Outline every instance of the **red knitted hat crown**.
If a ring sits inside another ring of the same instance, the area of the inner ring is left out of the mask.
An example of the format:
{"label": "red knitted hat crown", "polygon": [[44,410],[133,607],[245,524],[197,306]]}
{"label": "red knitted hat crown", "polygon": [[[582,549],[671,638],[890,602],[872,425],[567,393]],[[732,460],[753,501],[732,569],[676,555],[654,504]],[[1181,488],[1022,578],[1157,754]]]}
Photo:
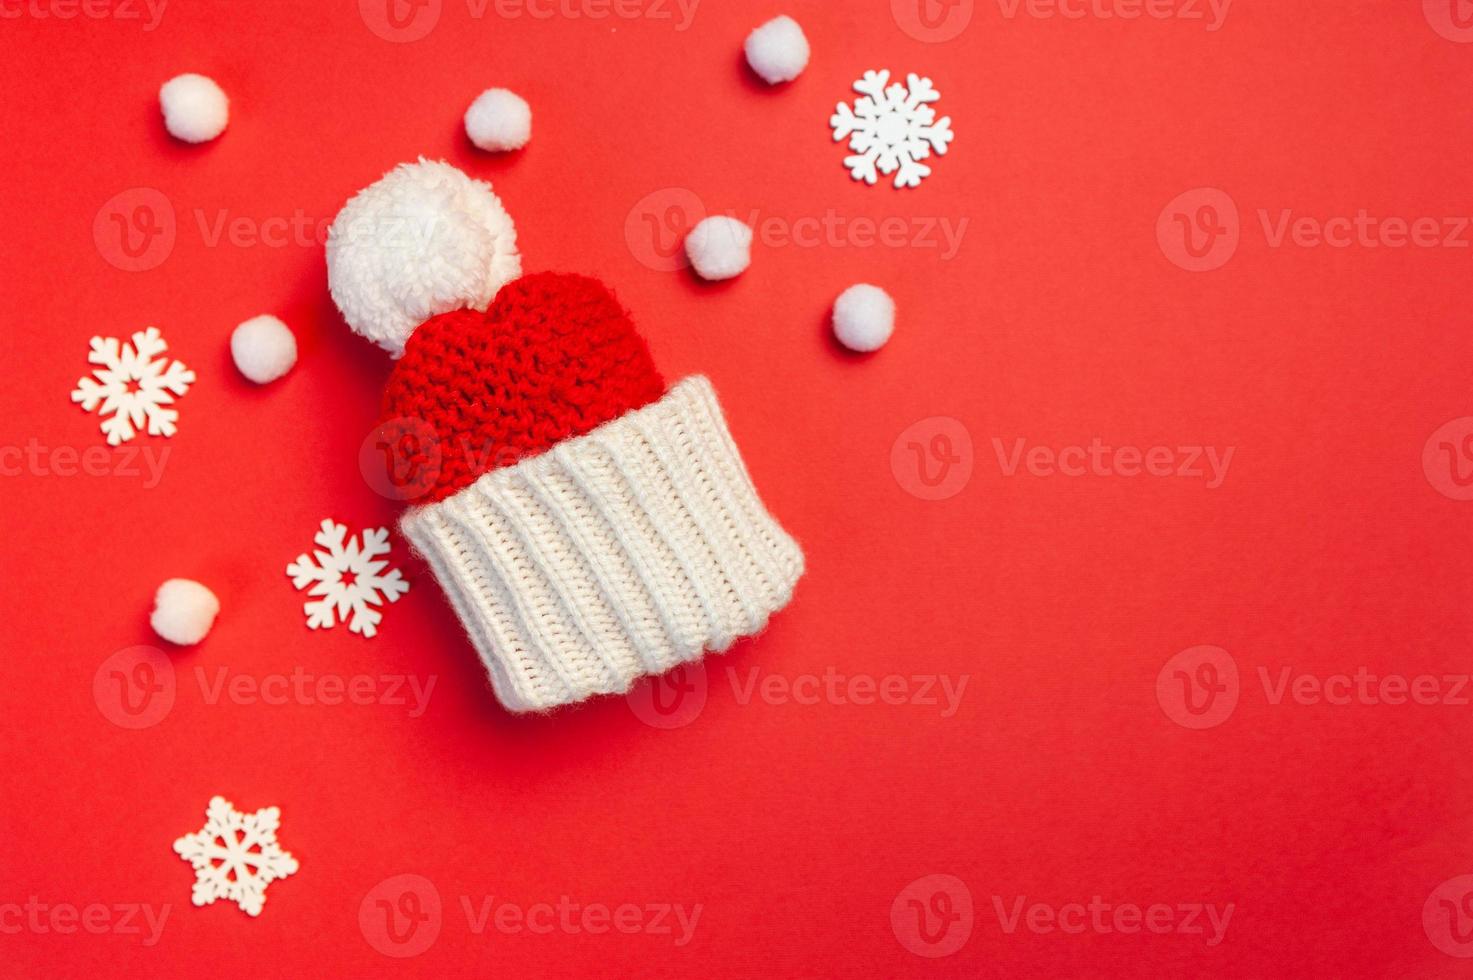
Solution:
{"label": "red knitted hat crown", "polygon": [[404,495],[420,504],[441,500],[474,482],[481,474],[537,454],[660,398],[666,389],[645,342],[611,292],[597,280],[577,275],[537,272],[505,284],[484,312],[466,308],[434,316],[414,331],[383,392],[381,427],[399,449],[397,462],[409,479]]}

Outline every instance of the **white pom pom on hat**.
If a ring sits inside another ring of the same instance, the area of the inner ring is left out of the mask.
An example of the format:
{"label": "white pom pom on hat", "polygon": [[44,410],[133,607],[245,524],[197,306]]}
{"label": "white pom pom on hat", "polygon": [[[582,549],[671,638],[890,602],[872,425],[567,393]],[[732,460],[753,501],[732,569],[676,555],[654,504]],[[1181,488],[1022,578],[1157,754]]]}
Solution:
{"label": "white pom pom on hat", "polygon": [[220,608],[219,600],[210,589],[198,582],[186,579],[171,579],[164,582],[157,591],[150,621],[152,628],[164,640],[177,645],[193,645],[203,640],[211,628]]}
{"label": "white pom pom on hat", "polygon": [[326,248],[329,290],[350,327],[399,358],[412,331],[430,317],[463,307],[484,310],[501,286],[522,274],[514,223],[487,182],[472,179],[448,163],[423,159],[400,165],[350,199],[330,226]]}
{"label": "white pom pom on hat", "polygon": [[881,288],[868,284],[857,284],[845,290],[835,302],[832,316],[834,332],[838,340],[847,348],[856,352],[867,353],[877,350],[887,342],[894,330],[896,311],[896,305],[892,297]]}
{"label": "white pom pom on hat", "polygon": [[174,77],[161,86],[159,94],[160,105],[167,131],[177,139],[191,143],[200,143],[212,140],[221,134],[228,124],[229,102],[225,93],[215,81],[201,74],[187,73]]}
{"label": "white pom pom on hat", "polygon": [[768,83],[774,85],[790,81],[798,77],[808,65],[811,51],[809,43],[800,25],[791,17],[784,15],[768,21],[751,32],[744,44],[746,59],[753,71]]}
{"label": "white pom pom on hat", "polygon": [[466,111],[464,117],[465,130],[472,143],[482,150],[492,152],[501,152],[519,149],[526,145],[531,136],[532,116],[530,106],[522,97],[507,89],[493,88],[481,93]]}
{"label": "white pom pom on hat", "polygon": [[686,253],[697,274],[704,279],[714,281],[729,279],[741,274],[750,266],[750,248],[753,238],[752,229],[736,218],[718,215],[704,219],[689,232],[685,243]]}

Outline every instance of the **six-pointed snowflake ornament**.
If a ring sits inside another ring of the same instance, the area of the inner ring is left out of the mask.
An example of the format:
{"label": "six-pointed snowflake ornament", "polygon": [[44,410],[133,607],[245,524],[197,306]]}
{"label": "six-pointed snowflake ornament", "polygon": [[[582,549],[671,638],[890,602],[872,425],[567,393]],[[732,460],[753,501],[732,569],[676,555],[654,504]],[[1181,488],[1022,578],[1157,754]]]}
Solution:
{"label": "six-pointed snowflake ornament", "polygon": [[308,628],[330,628],[340,621],[346,622],[352,632],[372,638],[383,615],[377,608],[385,599],[392,602],[408,591],[409,586],[396,568],[384,573],[389,563],[381,558],[390,551],[387,528],[368,529],[363,532],[361,547],[357,535],[349,537],[345,526],[326,518],[313,541],[322,548],[309,557],[305,552],[286,568],[297,590],[310,587],[308,594],[317,598],[304,604]]}
{"label": "six-pointed snowflake ornament", "polygon": [[839,103],[830,121],[836,142],[849,138],[849,148],[855,152],[843,161],[854,179],[874,185],[880,176],[895,173],[894,186],[899,188],[915,187],[932,172],[930,167],[920,162],[934,153],[944,155],[953,137],[948,116],[938,119],[929,104],[941,98],[930,79],[909,73],[906,85],[889,85],[890,71],[867,71],[852,87],[862,95],[853,104]]}
{"label": "six-pointed snowflake ornament", "polygon": [[221,898],[233,901],[248,915],[258,916],[264,906],[266,885],[299,871],[298,861],[280,847],[275,834],[280,822],[280,810],[272,806],[250,814],[238,812],[230,802],[216,795],[208,802],[206,823],[200,831],[178,838],[173,844],[173,850],[194,867],[197,876],[191,893],[194,906],[210,905]]}
{"label": "six-pointed snowflake ornament", "polygon": [[96,410],[103,418],[100,428],[112,447],[131,439],[146,425],[150,435],[172,436],[176,432],[177,410],[167,407],[184,395],[197,376],[177,360],[171,361],[159,356],[168,348],[159,330],[151,326],[131,335],[131,345],[114,338],[92,337],[88,362],[101,366],[93,369],[93,376],[80,378],[70,397],[88,412]]}

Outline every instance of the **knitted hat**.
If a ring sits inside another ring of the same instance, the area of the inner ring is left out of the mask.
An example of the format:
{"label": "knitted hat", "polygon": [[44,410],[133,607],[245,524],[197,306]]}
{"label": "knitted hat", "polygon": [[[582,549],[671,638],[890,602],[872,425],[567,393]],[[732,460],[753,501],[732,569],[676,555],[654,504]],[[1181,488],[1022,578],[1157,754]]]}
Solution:
{"label": "knitted hat", "polygon": [[354,197],[334,221],[327,247],[330,291],[350,326],[400,357],[385,389],[380,432],[394,451],[395,487],[412,502],[399,527],[431,566],[486,665],[498,698],[510,711],[535,711],[627,689],[638,677],[665,671],[762,629],[771,614],[785,606],[804,567],[801,550],[761,505],[707,379],[694,375],[667,389],[645,343],[609,290],[591,277],[543,273],[520,277],[514,227],[490,187],[441,162],[402,165]]}

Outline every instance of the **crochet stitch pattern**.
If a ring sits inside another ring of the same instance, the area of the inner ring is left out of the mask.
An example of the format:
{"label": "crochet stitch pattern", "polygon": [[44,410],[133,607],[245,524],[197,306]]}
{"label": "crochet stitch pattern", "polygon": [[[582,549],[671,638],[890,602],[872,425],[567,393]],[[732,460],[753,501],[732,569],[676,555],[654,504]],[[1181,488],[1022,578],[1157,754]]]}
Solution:
{"label": "crochet stitch pattern", "polygon": [[596,279],[576,275],[539,272],[505,284],[484,313],[468,308],[434,316],[414,331],[386,387],[381,408],[386,430],[413,428],[424,437],[401,441],[404,469],[421,480],[406,496],[417,503],[441,501],[474,482],[482,473],[536,454],[661,398],[666,388],[644,340],[609,290]]}

